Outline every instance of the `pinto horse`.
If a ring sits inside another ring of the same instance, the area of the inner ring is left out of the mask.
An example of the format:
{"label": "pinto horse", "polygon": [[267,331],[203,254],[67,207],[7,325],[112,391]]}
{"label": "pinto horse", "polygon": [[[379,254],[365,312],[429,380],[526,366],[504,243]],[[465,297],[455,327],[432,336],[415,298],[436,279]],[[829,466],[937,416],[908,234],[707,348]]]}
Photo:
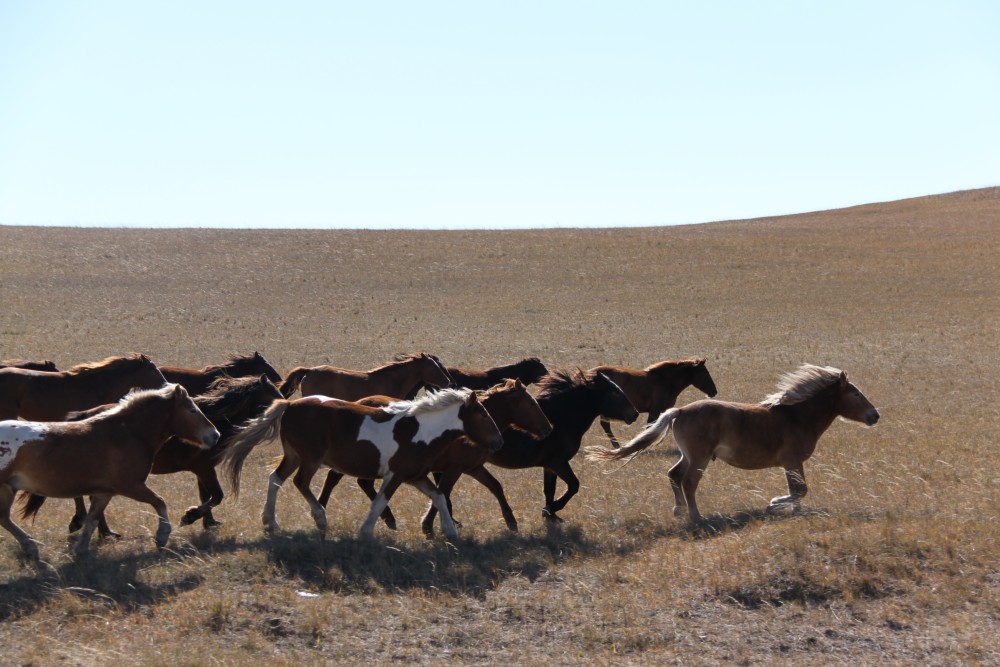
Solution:
{"label": "pinto horse", "polygon": [[[602,373],[620,386],[632,403],[640,413],[648,413],[647,423],[653,423],[664,410],[671,408],[675,405],[678,395],[691,384],[711,398],[717,394],[716,386],[705,364],[705,359],[700,358],[682,361],[661,361],[642,370],[606,365],[596,367],[590,371]],[[619,448],[619,443],[611,429],[610,421],[604,417],[600,417],[600,424],[614,448]]]}
{"label": "pinto horse", "polygon": [[[604,374],[580,371],[573,374],[555,370],[541,380],[536,400],[553,427],[549,436],[537,441],[522,431],[509,430],[504,433],[504,447],[491,453],[486,461],[501,468],[516,469],[543,467],[545,505],[541,513],[548,520],[561,521],[557,514],[579,490],[579,481],[569,463],[579,450],[584,435],[599,415],[631,423],[638,417],[638,412],[621,389]],[[555,498],[557,477],[563,480],[568,488],[560,498]],[[487,472],[492,481],[484,484],[500,487],[500,482]],[[509,517],[507,524],[516,530],[516,523]]]}
{"label": "pinto horse", "polygon": [[372,407],[323,396],[309,396],[296,400],[278,400],[261,417],[251,421],[230,443],[224,456],[223,465],[231,481],[234,494],[238,494],[241,469],[246,457],[256,445],[280,435],[284,456],[269,477],[267,498],[262,515],[266,531],[276,531],[275,508],[277,493],[282,483],[297,469],[294,482],[309,504],[321,536],[325,535],[327,524],[326,511],[310,490],[310,481],[322,464],[346,475],[365,478],[380,478],[384,481],[361,528],[361,536],[372,537],[375,522],[402,483],[412,484],[430,498],[442,516],[442,528],[449,538],[458,539],[444,497],[426,476],[441,452],[456,441],[469,439],[470,445],[494,450],[502,446],[503,440],[494,422],[473,391],[445,389],[412,401],[399,401],[384,407]]}
{"label": "pinto horse", "polygon": [[297,367],[290,372],[279,388],[287,399],[298,389],[303,396],[322,395],[347,401],[354,401],[373,395],[383,395],[402,399],[424,384],[437,388],[453,386],[453,380],[438,359],[432,355],[422,353],[414,355],[401,355],[394,361],[366,372],[344,369],[331,366]]}
{"label": "pinto horse", "polygon": [[[478,390],[477,395],[501,432],[509,428],[520,429],[536,440],[544,438],[551,433],[553,427],[538,404],[520,380],[510,379],[487,390]],[[507,501],[502,487],[484,467],[489,452],[482,448],[470,447],[461,442],[452,442],[431,465],[437,487],[444,494],[450,513],[451,507],[450,493],[462,474],[470,475],[485,486],[496,497],[507,525],[512,530],[517,530],[517,522]],[[325,507],[333,489],[343,476],[335,470],[330,470],[318,501]],[[428,536],[433,535],[433,523],[438,510],[432,502],[421,522],[422,531]],[[381,395],[363,399],[358,403],[379,407],[392,404],[396,400]],[[373,480],[358,478],[358,484],[372,501],[376,493]],[[396,526],[395,518],[387,507],[382,514],[383,521],[393,530]]]}
{"label": "pinto horse", "polygon": [[[283,397],[266,375],[258,377],[235,378],[223,376],[213,382],[208,393],[193,398],[194,402],[221,434],[218,446],[206,450],[191,446],[188,442],[178,437],[169,439],[157,453],[153,461],[151,474],[169,474],[184,471],[195,473],[201,504],[189,508],[180,521],[181,526],[188,525],[201,518],[205,529],[221,525],[212,515],[212,509],[220,504],[224,496],[216,471],[225,443],[243,422],[258,416],[274,401]],[[22,508],[21,518],[30,518],[37,514],[46,497],[38,495],[29,495]],[[72,533],[82,527],[87,511],[82,498],[76,498],[76,511],[68,528]],[[105,405],[82,412],[70,413],[65,421],[79,421],[96,415],[115,406]],[[121,537],[109,528],[103,511],[98,518],[98,534],[103,537]]]}
{"label": "pinto horse", "polygon": [[16,538],[27,556],[41,568],[37,543],[11,520],[10,513],[15,494],[19,491],[51,497],[71,498],[90,495],[93,501],[74,551],[79,555],[86,552],[98,516],[116,494],[152,505],[160,518],[155,542],[160,549],[165,545],[171,529],[164,500],[147,487],[145,482],[156,453],[171,436],[179,436],[202,448],[213,447],[220,434],[194,403],[184,388],[176,384],[154,390],[136,390],[123,397],[118,406],[81,422],[35,422],[14,420],[0,421],[0,524]]}
{"label": "pinto horse", "polygon": [[130,356],[111,357],[99,362],[78,365],[66,371],[51,372],[9,368],[0,369],[0,419],[21,418],[34,421],[59,421],[69,412],[83,410],[118,400],[133,388],[149,389],[163,387],[167,382],[148,356],[135,354]]}
{"label": "pinto horse", "polygon": [[796,511],[807,490],[802,463],[812,455],[819,439],[837,416],[873,426],[881,416],[867,398],[849,381],[845,372],[835,368],[804,364],[798,370],[782,376],[777,391],[759,404],[740,404],[705,399],[667,411],[619,450],[588,448],[587,457],[593,460],[629,460],[643,450],[661,440],[671,428],[682,458],[667,472],[675,497],[674,515],[681,516],[686,507],[691,525],[703,523],[695,499],[697,486],[708,463],[716,457],[741,469],[760,469],[779,466],[784,468],[789,494],[771,499],[768,510],[790,505]]}
{"label": "pinto horse", "polygon": [[231,377],[266,376],[269,381],[279,386],[283,379],[264,357],[260,353],[255,351],[253,355],[229,355],[226,363],[207,366],[199,370],[181,367],[161,366],[160,370],[168,382],[172,382],[180,384],[186,388],[192,396],[197,396],[208,392],[213,382],[222,377]]}
{"label": "pinto horse", "polygon": [[0,361],[0,369],[7,368],[18,368],[28,370],[32,370],[52,372],[58,372],[55,362],[49,360],[37,361],[14,359]]}

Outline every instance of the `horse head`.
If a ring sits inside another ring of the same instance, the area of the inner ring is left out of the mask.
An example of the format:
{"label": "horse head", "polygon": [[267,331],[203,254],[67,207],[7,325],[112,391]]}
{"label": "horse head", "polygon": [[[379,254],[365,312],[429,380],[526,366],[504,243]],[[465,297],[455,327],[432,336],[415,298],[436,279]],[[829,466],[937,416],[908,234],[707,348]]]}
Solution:
{"label": "horse head", "polygon": [[874,426],[880,419],[880,413],[860,390],[848,380],[846,372],[841,372],[839,383],[840,391],[836,406],[837,415],[850,420],[863,423],[868,426]]}

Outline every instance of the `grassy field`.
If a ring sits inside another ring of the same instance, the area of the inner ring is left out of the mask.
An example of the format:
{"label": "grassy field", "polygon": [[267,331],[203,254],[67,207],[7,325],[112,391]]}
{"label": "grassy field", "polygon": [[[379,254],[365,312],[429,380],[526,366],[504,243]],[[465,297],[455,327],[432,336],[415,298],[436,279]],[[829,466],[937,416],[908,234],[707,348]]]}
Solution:
{"label": "grassy field", "polygon": [[[301,364],[372,368],[400,352],[430,351],[452,366],[485,367],[537,355],[551,368],[587,368],[604,362],[641,367],[660,360],[705,356],[722,399],[756,403],[772,391],[779,376],[804,362],[841,367],[883,413],[874,429],[836,421],[805,468],[810,490],[801,516],[764,516],[767,499],[785,492],[782,471],[743,472],[715,462],[699,487],[699,505],[718,532],[693,535],[674,517],[666,471],[677,456],[668,440],[622,469],[574,459],[582,487],[555,528],[542,522],[542,471],[498,471],[522,528],[508,533],[491,496],[470,479],[458,483],[455,514],[464,524],[458,544],[423,539],[418,524],[426,501],[407,487],[392,502],[401,526],[395,534],[378,525],[374,543],[356,537],[368,504],[354,484],[341,484],[331,501],[329,538],[321,544],[305,504],[289,483],[278,497],[282,534],[264,538],[259,517],[268,466],[279,445],[262,446],[249,459],[239,500],[226,499],[215,514],[225,525],[210,532],[175,522],[196,497],[192,475],[154,477],[149,484],[166,497],[176,526],[166,551],[154,550],[150,509],[124,499],[113,500],[108,514],[122,541],[95,541],[91,556],[75,562],[66,548],[70,501],[50,500],[29,530],[60,575],[39,580],[5,532],[0,534],[0,664],[165,664],[169,665],[374,663],[667,664],[997,664],[1000,660],[1000,408],[1000,188],[796,216],[671,228],[486,232],[115,230],[0,227],[0,357],[50,358],[62,367],[139,350],[163,364],[199,367],[259,349],[282,374]],[[583,444],[603,443],[595,423]],[[680,404],[701,397],[690,388]]]}

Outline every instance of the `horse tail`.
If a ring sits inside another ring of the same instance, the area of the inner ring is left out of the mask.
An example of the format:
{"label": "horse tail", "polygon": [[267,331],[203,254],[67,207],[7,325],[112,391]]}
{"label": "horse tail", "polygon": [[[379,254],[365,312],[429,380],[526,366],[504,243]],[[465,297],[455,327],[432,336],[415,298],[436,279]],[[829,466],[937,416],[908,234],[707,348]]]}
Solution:
{"label": "horse tail", "polygon": [[648,425],[633,439],[618,449],[611,449],[595,446],[586,449],[586,456],[587,460],[612,461],[626,459],[626,462],[647,448],[663,440],[671,428],[680,410],[675,408],[666,411],[654,422]]}
{"label": "horse tail", "polygon": [[308,367],[297,367],[290,372],[283,381],[279,383],[277,387],[285,398],[290,398],[293,393],[298,389],[302,380],[311,369]]}
{"label": "horse tail", "polygon": [[282,416],[292,402],[286,400],[275,400],[269,408],[259,417],[249,420],[229,441],[226,445],[219,465],[223,468],[224,473],[230,484],[234,498],[238,499],[242,467],[246,458],[255,447],[263,442],[274,440],[279,435]]}
{"label": "horse tail", "polygon": [[33,520],[46,499],[45,496],[34,494],[23,493],[21,496],[21,511],[20,518],[23,520]]}

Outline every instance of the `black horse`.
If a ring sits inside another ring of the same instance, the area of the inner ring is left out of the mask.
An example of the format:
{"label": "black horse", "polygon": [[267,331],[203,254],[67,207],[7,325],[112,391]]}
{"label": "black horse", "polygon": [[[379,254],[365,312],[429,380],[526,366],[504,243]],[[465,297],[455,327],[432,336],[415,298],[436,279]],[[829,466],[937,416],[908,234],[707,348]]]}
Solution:
{"label": "black horse", "polygon": [[282,382],[282,378],[263,356],[258,351],[251,355],[229,355],[226,363],[207,366],[201,369],[195,369],[167,366],[160,366],[160,371],[168,382],[180,384],[186,388],[192,397],[204,394],[208,391],[213,382],[222,377],[244,377],[265,375],[269,381],[277,385]]}
{"label": "black horse", "polygon": [[54,362],[49,360],[35,361],[15,359],[5,360],[0,361],[0,368],[18,368],[26,370],[32,370],[50,372],[59,372]]}

